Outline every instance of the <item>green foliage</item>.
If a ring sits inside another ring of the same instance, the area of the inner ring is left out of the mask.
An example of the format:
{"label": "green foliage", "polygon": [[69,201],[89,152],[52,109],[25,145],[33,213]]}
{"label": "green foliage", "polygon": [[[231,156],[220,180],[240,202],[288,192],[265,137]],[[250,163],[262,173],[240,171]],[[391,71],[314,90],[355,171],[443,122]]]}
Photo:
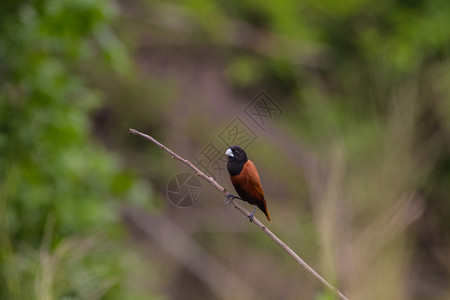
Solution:
{"label": "green foliage", "polygon": [[[148,292],[129,286],[129,282],[138,277],[156,278],[164,266],[135,275],[141,262],[124,247],[123,229],[118,225],[118,211],[125,200],[154,207],[155,200],[146,182],[121,166],[119,155],[107,151],[93,139],[94,133],[118,153],[134,153],[126,162],[136,166],[160,191],[164,189],[176,163],[160,158],[166,155],[143,140],[129,139],[125,132],[128,127],[157,129],[154,134],[197,149],[199,140],[206,144],[221,121],[217,112],[238,111],[216,101],[210,107],[199,101],[190,106],[189,99],[216,96],[228,100],[233,93],[249,95],[262,88],[270,93],[284,109],[281,139],[289,142],[309,167],[302,171],[296,159],[286,155],[267,133],[262,134],[255,158],[268,163],[265,171],[267,193],[278,196],[281,202],[269,205],[276,221],[271,225],[331,281],[349,290],[351,299],[405,299],[404,278],[421,277],[407,274],[415,251],[430,261],[433,272],[450,274],[450,268],[438,260],[449,247],[433,247],[435,236],[448,236],[450,157],[448,150],[450,123],[450,1],[441,0],[419,1],[400,0],[383,2],[371,0],[319,1],[192,0],[188,1],[125,1],[120,33],[131,43],[145,44],[135,55],[142,69],[154,76],[150,79],[137,71],[130,58],[132,51],[115,33],[120,8],[107,0],[5,0],[0,11],[0,299],[148,299]],[[330,293],[317,290],[317,283],[299,277],[297,267],[263,235],[248,233],[242,235],[212,229],[201,242],[208,251],[222,257],[233,272],[245,277],[258,291],[297,298],[297,292],[319,299],[333,299]],[[410,235],[404,231],[424,210],[425,226]],[[422,212],[404,198],[412,192],[424,201]],[[174,274],[166,274],[157,287],[183,282]],[[189,228],[202,235],[201,209]],[[315,170],[315,162],[324,169]]]}
{"label": "green foliage", "polygon": [[[5,6],[11,8],[0,12],[0,158],[0,299],[117,299],[134,298],[133,294],[122,286],[127,267],[121,263],[127,256],[121,253],[120,230],[116,225],[118,204],[125,199],[133,201],[151,201],[149,190],[137,182],[133,174],[122,170],[116,158],[97,145],[90,136],[90,112],[100,104],[99,93],[87,86],[82,76],[76,73],[77,66],[83,64],[97,65],[96,57],[100,56],[118,72],[129,72],[131,68],[124,47],[114,35],[110,25],[115,15],[115,7],[108,1],[6,1]],[[101,231],[99,236],[83,237]]]}

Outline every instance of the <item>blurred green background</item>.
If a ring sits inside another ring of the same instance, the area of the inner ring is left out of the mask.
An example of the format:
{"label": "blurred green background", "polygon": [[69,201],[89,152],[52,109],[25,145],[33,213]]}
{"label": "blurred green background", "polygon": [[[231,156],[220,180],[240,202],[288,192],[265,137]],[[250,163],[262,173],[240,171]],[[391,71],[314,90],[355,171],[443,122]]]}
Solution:
{"label": "blurred green background", "polygon": [[[230,206],[223,206],[223,196],[205,183],[199,204],[187,209],[177,208],[167,200],[167,184],[176,173],[190,171],[147,140],[127,134],[130,127],[150,134],[186,158],[192,159],[238,115],[259,136],[246,150],[258,167],[273,222],[269,227],[329,281],[351,299],[450,299],[450,2],[446,0],[388,1],[361,0],[329,1],[194,1],[3,0],[0,8],[0,299],[335,299],[316,280]],[[260,90],[265,90],[282,109],[284,114],[267,121],[265,131],[255,125],[243,112]],[[216,174],[216,181],[233,192],[227,174]]]}

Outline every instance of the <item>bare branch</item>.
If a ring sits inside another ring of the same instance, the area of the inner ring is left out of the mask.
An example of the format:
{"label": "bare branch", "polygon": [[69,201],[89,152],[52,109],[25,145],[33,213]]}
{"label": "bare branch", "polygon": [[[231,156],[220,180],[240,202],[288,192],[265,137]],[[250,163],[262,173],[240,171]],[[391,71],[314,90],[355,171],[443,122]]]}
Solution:
{"label": "bare branch", "polygon": [[[277,244],[283,249],[292,257],[296,260],[298,264],[304,268],[313,276],[334,293],[341,299],[346,300],[349,299],[345,296],[336,288],[329,283],[322,277],[300,257],[288,246],[255,217],[253,219],[253,223],[257,226],[273,241]],[[201,171],[188,160],[183,158],[165,146],[152,137],[146,134],[140,132],[134,129],[129,129],[130,133],[141,136],[149,140],[154,143],[167,152],[175,159],[180,161],[189,167],[196,172],[199,177],[201,177],[217,189],[226,195],[228,194],[225,188],[220,185],[211,177],[209,177]],[[249,211],[248,211],[235,201],[233,199],[232,202],[233,206],[240,211],[245,215],[249,215]]]}

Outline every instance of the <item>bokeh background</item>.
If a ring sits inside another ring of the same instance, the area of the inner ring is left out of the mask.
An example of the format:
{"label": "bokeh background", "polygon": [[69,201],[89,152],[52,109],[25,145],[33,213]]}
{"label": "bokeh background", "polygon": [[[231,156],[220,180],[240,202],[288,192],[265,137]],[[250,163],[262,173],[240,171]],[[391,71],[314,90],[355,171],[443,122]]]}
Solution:
{"label": "bokeh background", "polygon": [[[194,207],[179,209],[167,200],[167,185],[174,175],[190,170],[144,139],[127,133],[131,127],[152,135],[187,159],[193,159],[238,116],[259,136],[246,150],[259,169],[273,222],[269,227],[322,275],[351,299],[450,299],[450,1],[441,0],[252,1],[210,1],[2,0],[0,7],[0,299],[335,299],[328,291],[231,206],[223,206],[223,195],[204,183],[201,198]],[[263,131],[243,112],[260,90],[266,91],[283,112],[267,121]],[[233,191],[226,174],[214,174],[216,181]],[[217,144],[222,152],[227,147]]]}

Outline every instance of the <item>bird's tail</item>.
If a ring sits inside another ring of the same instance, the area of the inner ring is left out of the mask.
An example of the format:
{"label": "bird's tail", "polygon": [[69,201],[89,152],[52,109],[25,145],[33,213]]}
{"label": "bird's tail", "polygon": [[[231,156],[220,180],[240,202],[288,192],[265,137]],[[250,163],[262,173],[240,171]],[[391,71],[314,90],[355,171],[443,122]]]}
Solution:
{"label": "bird's tail", "polygon": [[267,209],[266,201],[264,201],[266,200],[262,201],[257,205],[260,210],[265,214],[269,222],[271,222],[271,219]]}

